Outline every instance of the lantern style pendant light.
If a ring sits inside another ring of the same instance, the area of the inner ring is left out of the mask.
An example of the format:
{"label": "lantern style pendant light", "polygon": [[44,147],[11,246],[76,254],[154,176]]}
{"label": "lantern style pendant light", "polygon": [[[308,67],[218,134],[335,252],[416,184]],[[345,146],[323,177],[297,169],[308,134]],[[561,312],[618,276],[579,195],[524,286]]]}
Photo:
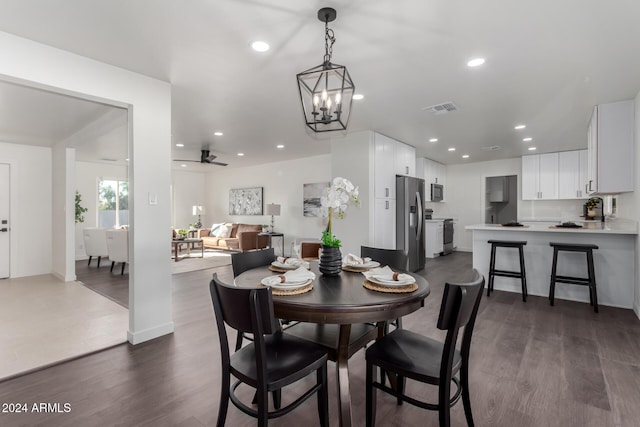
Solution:
{"label": "lantern style pendant light", "polygon": [[337,64],[331,62],[332,49],[335,39],[333,30],[328,28],[328,23],[336,19],[337,14],[334,8],[323,8],[318,11],[318,19],[325,23],[325,54],[322,64],[297,74],[297,79],[304,117],[306,126],[315,132],[339,131],[346,130],[350,114],[355,86],[345,66]]}

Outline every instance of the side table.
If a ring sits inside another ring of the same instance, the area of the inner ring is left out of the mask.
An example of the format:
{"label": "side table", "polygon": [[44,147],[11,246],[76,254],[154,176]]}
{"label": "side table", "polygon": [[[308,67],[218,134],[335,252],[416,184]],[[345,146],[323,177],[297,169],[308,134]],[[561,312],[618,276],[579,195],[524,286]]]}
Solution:
{"label": "side table", "polygon": [[282,239],[281,244],[281,250],[282,248],[281,256],[285,257],[284,252],[284,235],[283,233],[271,232],[262,232],[257,234],[256,239],[256,248],[258,248],[259,237],[264,236],[268,236],[269,240],[269,247],[273,247],[272,242],[272,238],[275,237],[279,237]]}

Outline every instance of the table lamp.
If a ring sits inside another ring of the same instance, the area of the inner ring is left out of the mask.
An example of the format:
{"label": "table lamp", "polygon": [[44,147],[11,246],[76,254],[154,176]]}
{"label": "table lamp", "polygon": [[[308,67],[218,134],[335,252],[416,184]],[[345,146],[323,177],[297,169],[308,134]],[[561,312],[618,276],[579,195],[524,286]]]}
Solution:
{"label": "table lamp", "polygon": [[281,207],[279,204],[275,204],[271,203],[266,206],[266,213],[267,215],[271,215],[271,219],[270,232],[273,233],[274,231],[274,216],[280,216],[280,211]]}
{"label": "table lamp", "polygon": [[198,229],[202,228],[201,215],[205,213],[205,209],[204,206],[200,205],[194,205],[192,208],[192,212],[193,216],[198,215],[198,220],[195,224],[195,227]]}

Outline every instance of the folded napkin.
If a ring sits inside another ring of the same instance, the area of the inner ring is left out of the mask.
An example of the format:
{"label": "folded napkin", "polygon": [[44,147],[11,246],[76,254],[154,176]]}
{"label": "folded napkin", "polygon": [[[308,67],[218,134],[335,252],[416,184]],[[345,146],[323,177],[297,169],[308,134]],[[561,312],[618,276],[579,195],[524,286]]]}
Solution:
{"label": "folded napkin", "polygon": [[361,273],[368,279],[372,278],[376,280],[387,282],[403,282],[412,283],[416,281],[411,275],[403,273],[394,272],[389,266],[387,266],[380,268],[375,268]]}
{"label": "folded napkin", "polygon": [[271,285],[288,284],[286,283],[297,284],[303,283],[306,281],[315,279],[315,274],[303,267],[300,267],[294,270],[289,271],[282,275],[269,276],[263,280],[263,284],[271,286]]}
{"label": "folded napkin", "polygon": [[368,257],[362,258],[354,254],[350,253],[345,256],[343,260],[343,264],[348,265],[358,265],[365,264],[371,261],[371,258]]}
{"label": "folded napkin", "polygon": [[278,256],[276,260],[278,263],[289,266],[304,267],[308,269],[310,264],[306,261],[298,258],[290,258],[286,257]]}

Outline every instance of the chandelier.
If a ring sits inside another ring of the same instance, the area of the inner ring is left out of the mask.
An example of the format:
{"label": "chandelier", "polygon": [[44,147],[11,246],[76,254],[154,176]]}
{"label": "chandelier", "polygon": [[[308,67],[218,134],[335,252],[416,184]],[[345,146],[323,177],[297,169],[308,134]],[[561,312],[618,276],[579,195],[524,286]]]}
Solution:
{"label": "chandelier", "polygon": [[354,84],[345,66],[337,64],[331,62],[332,50],[335,40],[334,31],[328,28],[328,23],[336,19],[337,14],[334,8],[323,8],[318,11],[318,19],[325,23],[325,53],[322,64],[297,74],[298,87],[306,126],[315,132],[321,132],[346,130],[351,110],[353,94],[355,90]]}

